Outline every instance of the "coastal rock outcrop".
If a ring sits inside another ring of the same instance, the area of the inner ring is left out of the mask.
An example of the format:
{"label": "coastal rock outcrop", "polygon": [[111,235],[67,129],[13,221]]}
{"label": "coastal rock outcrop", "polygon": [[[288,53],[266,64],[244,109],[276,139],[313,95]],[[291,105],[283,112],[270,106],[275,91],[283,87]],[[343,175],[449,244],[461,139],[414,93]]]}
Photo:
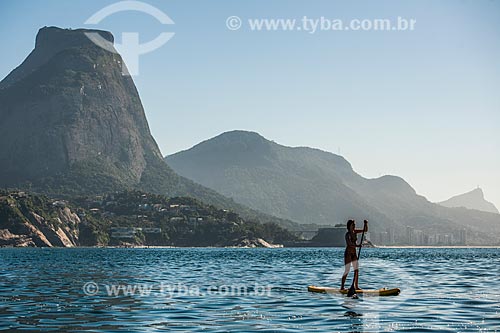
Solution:
{"label": "coastal rock outcrop", "polygon": [[42,247],[73,247],[79,245],[79,231],[80,219],[76,213],[72,212],[70,208],[51,203],[48,199],[41,197],[29,195],[23,192],[16,193],[3,193],[0,197],[0,246],[4,246],[27,247],[31,246]]}
{"label": "coastal rock outcrop", "polygon": [[246,238],[241,238],[236,240],[231,244],[228,246],[233,247],[255,248],[279,248],[284,246],[280,244],[272,244],[268,242],[261,238],[257,238],[253,237],[252,238],[248,238],[244,237]]}

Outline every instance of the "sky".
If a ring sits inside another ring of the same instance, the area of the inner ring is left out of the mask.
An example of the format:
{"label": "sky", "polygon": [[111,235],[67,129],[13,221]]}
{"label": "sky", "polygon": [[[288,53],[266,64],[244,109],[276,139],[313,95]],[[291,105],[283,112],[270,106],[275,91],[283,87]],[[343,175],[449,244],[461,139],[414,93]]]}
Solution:
{"label": "sky", "polygon": [[[139,75],[134,77],[152,132],[164,155],[183,150],[226,131],[239,129],[255,131],[269,139],[288,146],[306,146],[318,148],[344,156],[362,176],[372,178],[387,174],[402,176],[420,194],[435,202],[481,187],[489,201],[500,207],[500,0],[429,1],[425,0],[391,1],[345,1],[295,0],[217,1],[169,0],[143,1],[167,14],[175,23],[167,26],[145,13],[131,11],[116,13],[93,26],[84,23],[103,7],[118,2],[105,0],[47,0],[43,1],[3,0],[0,4],[0,40],[2,44],[1,79],[21,63],[33,48],[37,30],[45,25],[69,28],[94,28],[112,31],[119,43],[123,32],[137,32],[141,43],[149,42],[165,30],[176,34],[160,48],[139,57]],[[351,20],[404,18],[417,20],[413,31],[252,31],[248,25],[248,19],[280,18],[301,20],[305,16],[312,19]],[[238,16],[243,24],[239,30],[229,30],[226,23],[229,16]]]}

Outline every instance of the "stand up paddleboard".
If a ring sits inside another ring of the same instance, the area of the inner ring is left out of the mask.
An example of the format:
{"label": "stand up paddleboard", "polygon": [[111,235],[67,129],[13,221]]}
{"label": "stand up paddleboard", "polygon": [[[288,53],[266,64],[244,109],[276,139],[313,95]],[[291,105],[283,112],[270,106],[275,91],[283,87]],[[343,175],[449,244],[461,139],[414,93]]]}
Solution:
{"label": "stand up paddleboard", "polygon": [[[360,294],[374,296],[395,296],[400,294],[400,289],[398,288],[389,289],[385,288],[382,288],[377,290],[356,290],[356,294]],[[347,294],[348,290],[346,289],[342,290],[335,288],[316,286],[308,286],[308,291],[318,293],[334,293]]]}

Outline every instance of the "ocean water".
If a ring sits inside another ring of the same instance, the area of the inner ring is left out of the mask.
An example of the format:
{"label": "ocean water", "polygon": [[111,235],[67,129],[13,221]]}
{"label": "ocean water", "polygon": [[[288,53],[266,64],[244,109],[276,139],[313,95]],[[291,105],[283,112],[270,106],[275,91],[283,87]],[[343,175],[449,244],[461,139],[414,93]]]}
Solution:
{"label": "ocean water", "polygon": [[145,332],[168,331],[191,332],[445,332],[500,332],[500,249],[363,249],[361,261],[360,288],[400,287],[401,295],[392,297],[363,297],[353,300],[339,294],[316,294],[307,292],[307,285],[339,286],[342,271],[343,249],[328,248],[278,249],[225,249],[213,248],[191,249],[101,249],[97,248],[51,249],[0,249],[0,331],[23,330],[117,332],[122,331]]}

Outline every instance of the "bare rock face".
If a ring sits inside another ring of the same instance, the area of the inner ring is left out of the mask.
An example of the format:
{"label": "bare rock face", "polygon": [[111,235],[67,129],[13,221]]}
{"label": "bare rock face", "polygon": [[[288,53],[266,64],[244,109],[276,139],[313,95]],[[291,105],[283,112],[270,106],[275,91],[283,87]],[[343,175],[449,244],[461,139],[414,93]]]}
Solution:
{"label": "bare rock face", "polygon": [[62,29],[55,27],[45,27],[40,29],[36,37],[35,48],[20,66],[13,70],[0,84],[0,89],[3,89],[22,79],[35,71],[42,65],[49,61],[53,56],[65,49],[88,45],[92,43],[83,32],[87,31],[96,32],[106,40],[112,43],[114,42],[114,37],[110,32],[95,30],[86,30],[80,29],[76,30],[66,29]]}
{"label": "bare rock face", "polygon": [[252,237],[250,238],[243,238],[232,241],[234,242],[228,246],[232,247],[236,247],[253,248],[279,248],[284,246],[280,244],[272,244],[268,242],[261,238],[258,238]]}
{"label": "bare rock face", "polygon": [[0,193],[0,246],[4,246],[25,247],[29,246],[44,247],[73,247],[79,245],[79,234],[80,218],[67,207],[61,207],[53,204],[47,198],[29,195],[23,192],[15,193]]}
{"label": "bare rock face", "polygon": [[31,237],[29,237],[25,235],[21,235],[13,234],[7,229],[0,229],[0,246],[9,247],[34,247],[36,246]]}
{"label": "bare rock face", "polygon": [[[59,177],[62,173],[76,171],[88,176],[95,172],[105,174],[112,182],[122,184],[138,184],[149,161],[162,158],[156,143],[151,135],[140,99],[131,76],[122,76],[122,58],[118,54],[109,52],[92,43],[84,33],[89,30],[72,30],[50,27],[40,29],[36,39],[36,47],[26,60],[0,83],[0,185],[9,186],[25,181],[34,181],[49,176]],[[114,41],[110,32],[98,31],[104,38]]]}

